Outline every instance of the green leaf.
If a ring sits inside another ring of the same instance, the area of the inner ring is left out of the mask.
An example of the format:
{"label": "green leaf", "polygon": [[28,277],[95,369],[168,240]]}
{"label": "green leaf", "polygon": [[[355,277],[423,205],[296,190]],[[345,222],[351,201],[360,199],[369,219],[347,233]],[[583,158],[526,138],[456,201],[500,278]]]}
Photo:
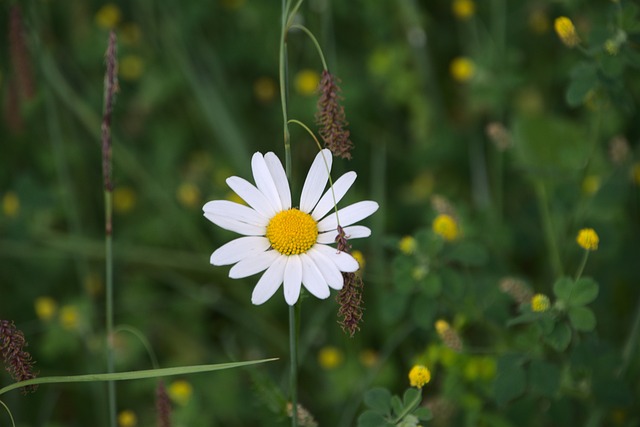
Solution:
{"label": "green leaf", "polygon": [[386,415],[390,414],[391,406],[390,402],[391,398],[391,394],[387,389],[380,387],[369,390],[365,393],[364,398],[364,402],[366,406],[370,408],[376,412],[381,414]]}
{"label": "green leaf", "polygon": [[528,381],[530,389],[533,392],[546,397],[554,397],[559,388],[561,373],[559,368],[552,364],[543,361],[533,360],[529,366],[528,373]]}
{"label": "green leaf", "polygon": [[577,306],[569,309],[569,318],[573,327],[577,330],[585,332],[589,332],[594,330],[596,325],[596,319],[594,314],[592,310],[586,307],[582,306]]}
{"label": "green leaf", "polygon": [[376,412],[372,411],[366,411],[358,417],[357,426],[360,427],[390,427],[393,425],[385,420],[385,418],[380,414]]}
{"label": "green leaf", "polygon": [[545,342],[558,352],[564,351],[568,346],[571,340],[572,335],[571,330],[568,325],[564,322],[557,322],[551,333],[544,337]]}
{"label": "green leaf", "polygon": [[424,406],[417,408],[413,413],[417,418],[423,421],[427,421],[432,419],[433,415],[430,409]]}
{"label": "green leaf", "polygon": [[494,397],[499,406],[503,406],[510,401],[518,397],[524,393],[526,385],[526,375],[522,365],[522,357],[517,355],[504,355],[498,361],[497,375],[494,381],[493,387]]}
{"label": "green leaf", "polygon": [[262,363],[278,360],[277,358],[250,361],[204,365],[196,365],[157,369],[133,371],[102,374],[92,374],[68,376],[61,376],[43,377],[14,383],[0,389],[0,395],[12,390],[30,385],[68,383],[113,381],[130,380],[162,377],[206,372],[229,369]]}
{"label": "green leaf", "polygon": [[431,297],[436,297],[440,295],[442,291],[442,281],[439,275],[435,274],[428,274],[419,288],[424,295]]}
{"label": "green leaf", "polygon": [[403,401],[404,411],[408,413],[412,411],[419,405],[422,400],[422,394],[420,390],[414,387],[409,387],[405,392],[403,396]]}
{"label": "green leaf", "polygon": [[394,395],[391,399],[390,403],[392,408],[395,415],[399,415],[403,413],[404,409],[404,405],[402,403],[401,399],[397,396]]}
{"label": "green leaf", "polygon": [[553,290],[556,297],[565,301],[568,302],[571,297],[574,282],[571,278],[567,277],[562,277],[555,282],[553,286]]}
{"label": "green leaf", "polygon": [[400,421],[397,425],[397,427],[417,427],[419,424],[419,419],[415,416],[411,414],[406,416],[405,416],[402,421]]}
{"label": "green leaf", "polygon": [[599,286],[593,279],[589,278],[582,278],[575,282],[569,303],[576,306],[584,305],[593,302],[597,298],[599,290]]}

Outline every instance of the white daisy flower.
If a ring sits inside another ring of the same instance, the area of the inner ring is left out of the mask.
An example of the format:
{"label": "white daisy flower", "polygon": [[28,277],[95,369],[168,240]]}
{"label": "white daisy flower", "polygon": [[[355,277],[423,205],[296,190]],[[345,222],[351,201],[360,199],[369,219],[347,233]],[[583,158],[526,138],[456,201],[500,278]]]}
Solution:
{"label": "white daisy flower", "polygon": [[369,228],[353,224],[373,214],[379,208],[375,201],[361,201],[335,211],[334,204],[339,202],[357,178],[355,172],[346,172],[323,194],[328,181],[332,163],[332,156],[329,150],[323,149],[315,158],[303,186],[299,208],[292,207],[290,188],[283,165],[274,153],[255,153],[252,158],[252,171],[256,186],[242,178],[233,176],[225,180],[230,188],[250,206],[223,200],[217,200],[206,203],[203,208],[204,216],[218,226],[245,236],[231,241],[219,248],[211,255],[210,262],[216,266],[236,264],[229,270],[229,277],[236,279],[250,276],[265,271],[254,288],[252,295],[252,303],[258,305],[267,301],[284,283],[284,296],[288,305],[294,305],[299,297],[302,285],[313,295],[321,299],[327,298],[330,294],[329,288],[340,290],[343,285],[342,272],[354,272],[358,270],[358,262],[349,254],[327,245],[334,243],[340,225],[349,239],[367,237],[372,233]]}

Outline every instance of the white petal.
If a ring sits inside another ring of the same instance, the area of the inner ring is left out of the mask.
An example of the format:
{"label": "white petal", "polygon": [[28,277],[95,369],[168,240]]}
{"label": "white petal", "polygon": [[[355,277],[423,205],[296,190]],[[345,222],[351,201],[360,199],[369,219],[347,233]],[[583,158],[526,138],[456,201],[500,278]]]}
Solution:
{"label": "white petal", "polygon": [[251,164],[255,183],[257,187],[265,196],[276,211],[280,211],[283,210],[281,201],[274,180],[262,154],[258,152],[253,155]]}
{"label": "white petal", "polygon": [[219,266],[233,264],[247,257],[266,251],[270,245],[269,240],[263,237],[251,236],[249,237],[243,237],[230,241],[213,252],[210,259],[211,264]]}
{"label": "white petal", "polygon": [[302,262],[302,282],[306,289],[313,295],[320,299],[325,299],[329,297],[330,291],[325,279],[324,278],[316,265],[310,257],[306,254],[301,254],[300,258]]}
{"label": "white petal", "polygon": [[345,272],[354,272],[359,269],[359,265],[357,261],[351,255],[346,252],[342,251],[338,251],[337,249],[321,244],[317,244],[312,247],[320,252],[328,258],[337,266],[340,271]]}
{"label": "white petal", "polygon": [[226,181],[230,188],[244,200],[254,209],[259,213],[268,218],[272,218],[276,212],[275,210],[264,194],[253,185],[244,179],[236,176],[228,177]]}
{"label": "white petal", "polygon": [[273,264],[282,255],[274,250],[268,250],[245,258],[240,261],[231,268],[229,272],[229,277],[235,279],[247,277],[263,271]]}
{"label": "white petal", "polygon": [[264,236],[266,232],[266,226],[259,226],[239,221],[235,219],[214,215],[205,212],[204,216],[215,224],[224,229],[248,236]]}
{"label": "white petal", "polygon": [[284,273],[284,294],[286,302],[291,306],[297,302],[300,294],[302,279],[302,263],[298,255],[287,256],[287,262]]}
{"label": "white petal", "polygon": [[319,200],[326,185],[332,164],[332,157],[331,152],[327,149],[323,149],[316,156],[312,164],[304,183],[301,195],[300,206],[300,210],[306,213],[310,213]]}
{"label": "white petal", "polygon": [[344,281],[341,273],[337,266],[328,258],[319,251],[314,249],[316,245],[307,252],[308,255],[316,265],[329,287],[338,290],[342,289]]}
{"label": "white petal", "polygon": [[233,202],[225,200],[217,200],[206,203],[203,208],[203,211],[214,216],[223,217],[236,220],[250,224],[262,226],[266,226],[269,221],[267,217],[263,216],[253,209],[249,207]]}
{"label": "white petal", "polygon": [[330,214],[318,223],[318,228],[319,232],[329,231],[337,228],[338,222],[337,217],[339,217],[339,224],[343,227],[353,224],[373,214],[379,207],[378,203],[371,201],[361,201],[348,206],[339,210],[336,215],[335,213]]}
{"label": "white petal", "polygon": [[[356,226],[345,227],[344,229],[346,238],[349,240],[359,238],[363,238],[371,236],[371,231],[368,227],[356,225]],[[335,243],[335,240],[338,234],[337,230],[332,230],[323,233],[319,233],[316,243],[327,244]]]}
{"label": "white petal", "polygon": [[287,261],[286,257],[282,256],[277,258],[275,262],[269,267],[259,280],[254,289],[252,295],[251,300],[253,304],[258,305],[262,304],[268,300],[277,290],[283,282],[285,268]]}
{"label": "white petal", "polygon": [[351,171],[346,173],[333,183],[333,187],[330,187],[317,204],[311,215],[317,222],[326,215],[344,196],[354,182],[357,176],[355,172]]}
{"label": "white petal", "polygon": [[291,193],[286,173],[278,157],[272,152],[265,153],[264,159],[273,179],[280,197],[283,210],[291,209]]}

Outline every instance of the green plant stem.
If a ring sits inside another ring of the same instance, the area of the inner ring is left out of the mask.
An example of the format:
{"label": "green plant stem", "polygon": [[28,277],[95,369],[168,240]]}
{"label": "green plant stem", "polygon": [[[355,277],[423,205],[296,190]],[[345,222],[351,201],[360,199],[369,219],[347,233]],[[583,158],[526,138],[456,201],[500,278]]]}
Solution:
{"label": "green plant stem", "polygon": [[323,65],[324,70],[328,70],[328,68],[323,52],[317,39],[309,29],[302,25],[296,24],[291,25],[290,29],[298,29],[302,31],[311,39],[315,46],[319,56]]}
{"label": "green plant stem", "polygon": [[623,349],[622,358],[622,364],[619,372],[619,376],[623,376],[626,372],[632,360],[637,360],[637,357],[632,357],[636,352],[638,345],[638,340],[640,337],[640,299],[639,299],[636,307],[634,320],[632,328],[628,336],[625,344]]}
{"label": "green plant stem", "polygon": [[14,427],[16,427],[14,419],[10,410],[4,402],[0,400],[0,405],[5,409],[9,416],[11,422],[11,426]]}
{"label": "green plant stem", "polygon": [[[107,373],[111,374],[115,372],[113,344],[114,317],[113,310],[114,305],[113,298],[113,250],[112,227],[112,191],[106,188],[104,192],[105,204],[105,258],[106,292],[106,338],[107,360]],[[117,409],[115,383],[114,381],[108,381],[108,404],[110,416],[110,426],[115,427],[116,425]]]}
{"label": "green plant stem", "polygon": [[141,331],[136,328],[126,325],[119,325],[114,329],[113,333],[116,334],[119,332],[127,332],[131,334],[137,338],[141,343],[147,352],[153,368],[155,369],[159,369],[159,365],[158,360],[154,351],[150,343],[147,338],[143,335]]}
{"label": "green plant stem", "polygon": [[404,409],[397,417],[393,423],[397,423],[403,420],[405,416],[407,416],[410,412],[416,408],[421,401],[422,399],[422,392],[420,389],[420,393],[416,395],[416,398],[412,401],[407,404]]}
{"label": "green plant stem", "polygon": [[292,426],[297,427],[297,343],[295,306],[289,306],[289,336],[290,358],[291,359],[290,366],[290,378],[291,408]]}
{"label": "green plant stem", "polygon": [[555,276],[560,278],[563,274],[563,270],[559,251],[557,243],[555,231],[553,227],[551,216],[549,208],[548,197],[544,184],[540,181],[534,181],[534,188],[537,198],[538,206],[542,221],[547,247],[549,253],[550,261]]}
{"label": "green plant stem", "polygon": [[586,250],[585,250],[582,258],[581,263],[576,273],[575,281],[579,280],[583,272],[586,265],[589,254],[590,251]]}

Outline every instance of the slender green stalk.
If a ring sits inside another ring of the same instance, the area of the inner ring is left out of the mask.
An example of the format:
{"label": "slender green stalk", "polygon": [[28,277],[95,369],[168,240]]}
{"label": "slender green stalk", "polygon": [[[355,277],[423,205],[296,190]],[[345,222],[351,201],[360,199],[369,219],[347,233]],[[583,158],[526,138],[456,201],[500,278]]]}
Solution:
{"label": "slender green stalk", "polygon": [[9,416],[11,422],[11,426],[14,427],[16,427],[14,419],[10,410],[4,402],[0,400],[0,405],[5,409]]}
{"label": "slender green stalk", "polygon": [[622,358],[622,364],[618,375],[623,376],[628,368],[630,363],[634,360],[638,360],[637,357],[631,357],[636,354],[636,350],[638,346],[638,341],[640,337],[640,298],[637,304],[633,325],[631,330],[628,336],[625,344],[623,349]]}
{"label": "slender green stalk", "polygon": [[590,251],[586,250],[585,250],[579,267],[577,270],[575,278],[576,281],[579,280],[583,272],[586,265],[589,254]]}
{"label": "slender green stalk", "polygon": [[[288,97],[287,48],[286,42],[286,38],[290,23],[289,20],[290,16],[289,12],[291,5],[291,0],[282,0],[281,33],[279,55],[279,72],[280,90],[283,119],[283,133],[285,153],[285,169],[287,177],[291,183],[292,170],[290,138],[287,101]],[[295,306],[289,306],[289,339],[290,361],[290,383],[291,405],[291,426],[297,427],[297,350],[296,319]],[[303,1],[299,0],[293,10],[292,16]]]}
{"label": "slender green stalk", "polygon": [[[109,189],[104,191],[106,226],[105,251],[106,299],[106,306],[107,368],[107,373],[114,373],[115,369],[113,345],[114,317],[113,312],[114,303],[113,300],[113,249],[112,234],[111,230],[112,226],[112,191]],[[110,426],[116,427],[116,394],[114,381],[108,381],[108,402],[110,417]]]}
{"label": "slender green stalk", "polygon": [[552,222],[551,215],[549,210],[548,197],[544,184],[540,181],[534,181],[534,188],[537,198],[538,205],[541,217],[542,217],[542,222],[551,264],[555,276],[560,278],[563,274],[563,270],[555,232]]}
{"label": "slender green stalk", "polygon": [[150,343],[147,338],[143,335],[141,331],[136,328],[126,325],[120,325],[115,328],[113,333],[116,334],[119,332],[127,332],[135,336],[141,343],[147,352],[151,362],[153,369],[159,369],[159,365],[158,360],[154,351]]}
{"label": "slender green stalk", "polygon": [[311,39],[315,46],[319,56],[323,65],[324,70],[328,70],[328,68],[323,52],[317,39],[309,29],[302,25],[295,24],[290,27],[292,29],[298,29],[302,31]]}

